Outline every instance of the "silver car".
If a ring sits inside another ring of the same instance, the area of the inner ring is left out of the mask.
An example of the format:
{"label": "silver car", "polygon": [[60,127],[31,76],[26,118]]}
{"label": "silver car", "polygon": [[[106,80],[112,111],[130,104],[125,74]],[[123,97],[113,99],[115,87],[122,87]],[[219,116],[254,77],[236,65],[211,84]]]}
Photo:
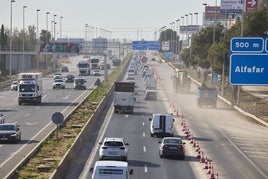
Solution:
{"label": "silver car", "polygon": [[0,141],[3,142],[14,142],[16,143],[21,140],[21,132],[19,126],[15,123],[3,123],[5,124],[0,124]]}
{"label": "silver car", "polygon": [[52,87],[53,89],[58,88],[64,89],[65,87],[65,81],[64,83],[63,79],[55,79],[52,85]]}
{"label": "silver car", "polygon": [[127,150],[126,146],[130,144],[127,143],[126,144],[122,138],[115,138],[109,137],[111,138],[105,138],[104,141],[99,143],[100,144],[101,144],[99,151],[99,159],[102,160],[120,160],[127,161]]}
{"label": "silver car", "polygon": [[166,137],[162,139],[163,140],[158,142],[160,143],[159,150],[159,154],[160,158],[167,157],[178,158],[178,157],[184,160],[185,158],[185,150],[184,148],[185,142],[183,142],[181,138],[175,137]]}

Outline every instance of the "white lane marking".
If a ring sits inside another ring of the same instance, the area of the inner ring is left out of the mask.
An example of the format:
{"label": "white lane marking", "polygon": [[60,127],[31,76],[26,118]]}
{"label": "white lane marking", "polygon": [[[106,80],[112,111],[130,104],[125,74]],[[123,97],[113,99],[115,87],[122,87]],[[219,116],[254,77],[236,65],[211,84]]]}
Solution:
{"label": "white lane marking", "polygon": [[36,107],[36,110],[39,110],[40,108],[40,106]]}
{"label": "white lane marking", "polygon": [[143,132],[143,137],[145,137],[145,132]]}
{"label": "white lane marking", "polygon": [[4,96],[0,96],[0,99],[6,97]]}
{"label": "white lane marking", "polygon": [[[50,125],[54,122],[51,121],[37,133],[26,143],[15,152],[10,155],[5,161],[1,163],[0,168],[4,166],[10,159],[16,155],[26,147],[32,140],[33,139],[37,137],[41,133]],[[86,91],[84,92],[73,101],[74,103],[83,95],[85,95],[83,94],[87,92]],[[73,104],[69,104],[62,112],[63,113]],[[28,154],[27,155],[31,154],[35,149],[34,147],[31,152]],[[14,168],[18,167],[20,165],[20,161],[19,163]],[[54,128],[56,128],[55,126]]]}
{"label": "white lane marking", "polygon": [[246,156],[246,154],[244,154],[244,152],[240,150],[238,146],[226,135],[222,132],[220,131],[221,134],[228,140],[230,144],[234,146],[234,147],[247,161],[261,174],[264,178],[268,178],[268,177],[261,169],[257,167],[255,163]]}
{"label": "white lane marking", "polygon": [[38,124],[37,122],[33,123],[28,123],[30,122],[27,123],[25,124],[30,126]]}
{"label": "white lane marking", "polygon": [[67,96],[63,98],[65,100],[69,98],[70,96],[71,95],[67,95]]}
{"label": "white lane marking", "polygon": [[24,116],[27,117],[31,115],[29,113]]}
{"label": "white lane marking", "polygon": [[43,99],[47,97],[47,95],[45,95],[41,97],[43,98]]}
{"label": "white lane marking", "polygon": [[148,171],[148,169],[146,165],[144,167],[144,172],[147,173]]}
{"label": "white lane marking", "polygon": [[146,146],[143,146],[143,151],[146,152]]}
{"label": "white lane marking", "polygon": [[145,124],[146,123],[142,122],[142,125],[145,126]]}

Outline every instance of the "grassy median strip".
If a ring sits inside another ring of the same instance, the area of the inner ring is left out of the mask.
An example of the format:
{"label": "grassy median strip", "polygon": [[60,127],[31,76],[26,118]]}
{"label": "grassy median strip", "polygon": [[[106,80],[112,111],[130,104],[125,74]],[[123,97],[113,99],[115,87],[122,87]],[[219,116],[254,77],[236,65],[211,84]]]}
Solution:
{"label": "grassy median strip", "polygon": [[124,59],[119,67],[116,67],[108,76],[106,83],[102,82],[100,86],[94,89],[94,90],[80,107],[75,110],[75,111],[68,119],[60,128],[58,134],[58,141],[56,138],[56,131],[51,134],[47,139],[43,141],[41,147],[37,153],[27,161],[25,165],[21,167],[18,171],[18,178],[29,179],[29,178],[42,179],[49,178],[53,172],[57,167],[61,160],[72,145],[76,138],[80,133],[84,126],[94,113],[98,105],[101,101],[106,95],[109,91],[113,84],[120,75],[125,67],[132,54],[130,52]]}

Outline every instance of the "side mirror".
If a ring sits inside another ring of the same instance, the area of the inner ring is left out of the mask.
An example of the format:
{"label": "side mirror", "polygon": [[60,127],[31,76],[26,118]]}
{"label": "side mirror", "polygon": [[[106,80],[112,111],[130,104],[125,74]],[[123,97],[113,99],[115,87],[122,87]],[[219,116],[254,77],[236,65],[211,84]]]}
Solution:
{"label": "side mirror", "polygon": [[135,96],[134,101],[136,101],[136,97]]}
{"label": "side mirror", "polygon": [[173,117],[173,122],[175,122],[175,119]]}
{"label": "side mirror", "polygon": [[93,173],[93,167],[91,167],[89,171],[91,172],[89,173]]}
{"label": "side mirror", "polygon": [[159,144],[161,144],[161,141],[158,141]]}
{"label": "side mirror", "polygon": [[152,118],[149,118],[149,121],[152,121]]}

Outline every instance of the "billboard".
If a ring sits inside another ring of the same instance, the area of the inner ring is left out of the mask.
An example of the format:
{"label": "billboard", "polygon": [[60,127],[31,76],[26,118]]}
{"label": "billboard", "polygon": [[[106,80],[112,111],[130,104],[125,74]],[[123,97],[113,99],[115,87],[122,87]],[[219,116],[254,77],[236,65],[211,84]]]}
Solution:
{"label": "billboard", "polygon": [[241,2],[241,0],[221,0],[221,8],[220,8],[222,13],[242,13],[243,5]]}
{"label": "billboard", "polygon": [[81,51],[81,46],[79,44],[71,43],[42,43],[44,44],[40,44],[40,49],[39,47],[40,52],[46,52],[63,53],[79,53],[80,49]]}
{"label": "billboard", "polygon": [[180,33],[183,34],[193,34],[199,31],[200,27],[201,26],[195,25],[189,25],[187,26],[180,26]]}

